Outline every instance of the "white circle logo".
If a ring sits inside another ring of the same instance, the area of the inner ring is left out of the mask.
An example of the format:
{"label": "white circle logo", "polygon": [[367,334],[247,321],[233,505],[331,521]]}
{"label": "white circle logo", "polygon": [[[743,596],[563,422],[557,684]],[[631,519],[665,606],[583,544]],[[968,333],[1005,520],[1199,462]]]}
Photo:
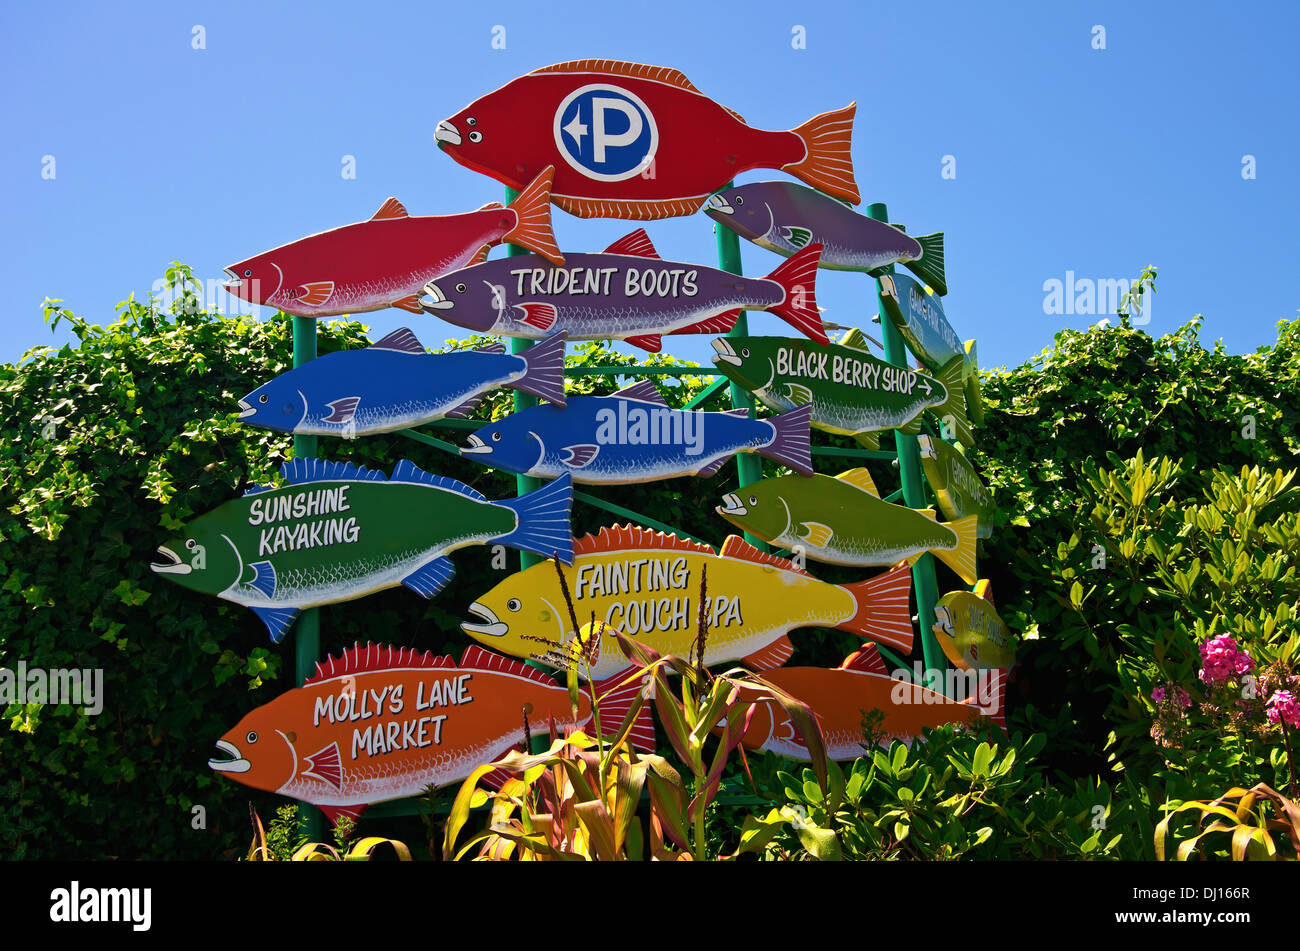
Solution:
{"label": "white circle logo", "polygon": [[610,84],[592,84],[580,88],[569,94],[558,107],[554,116],[553,133],[558,150],[567,163],[584,176],[599,181],[621,181],[634,177],[651,166],[658,144],[657,126],[652,114],[640,98],[625,89]]}

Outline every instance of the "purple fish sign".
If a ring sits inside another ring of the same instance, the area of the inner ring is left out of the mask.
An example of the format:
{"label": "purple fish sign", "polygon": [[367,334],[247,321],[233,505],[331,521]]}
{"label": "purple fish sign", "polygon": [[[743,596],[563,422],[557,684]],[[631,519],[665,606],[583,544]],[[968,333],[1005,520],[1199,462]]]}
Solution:
{"label": "purple fish sign", "polygon": [[537,255],[513,256],[468,267],[428,283],[420,302],[425,312],[476,332],[537,339],[564,330],[570,339],[621,339],[649,351],[660,351],[662,334],[725,333],[732,329],[743,309],[769,310],[818,343],[828,343],[814,296],[820,245],[810,244],[763,278],[746,277],[711,267],[662,260],[643,229],[636,230],[600,253],[568,254],[562,268]]}
{"label": "purple fish sign", "polygon": [[576,483],[632,484],[689,475],[711,478],[736,452],[754,452],[804,475],[812,475],[809,429],[812,408],[809,404],[768,419],[751,420],[746,409],[715,412],[680,410],[668,407],[652,381],[643,380],[609,396],[573,396],[564,408],[555,405],[530,407],[479,429],[461,451],[483,463],[517,473],[549,478],[571,474]]}
{"label": "purple fish sign", "polygon": [[751,183],[722,191],[710,198],[705,210],[712,219],[757,245],[788,257],[815,242],[824,246],[819,266],[830,269],[855,270],[878,276],[888,266],[900,262],[942,295],[947,293],[942,232],[913,238],[897,226],[868,218],[836,200],[803,185],[785,181]]}

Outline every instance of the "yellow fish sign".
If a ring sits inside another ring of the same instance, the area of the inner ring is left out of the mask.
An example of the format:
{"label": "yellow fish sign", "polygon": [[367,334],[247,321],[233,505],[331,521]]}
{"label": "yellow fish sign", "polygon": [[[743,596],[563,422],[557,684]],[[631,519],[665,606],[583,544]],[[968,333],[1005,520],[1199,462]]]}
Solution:
{"label": "yellow fish sign", "polygon": [[960,591],[947,593],[938,602],[935,609],[937,623],[933,627],[936,638],[944,653],[953,664],[962,670],[1011,668],[1015,663],[1016,639],[997,613],[992,603],[988,580],[979,580],[973,592]]}
{"label": "yellow fish sign", "polygon": [[[910,571],[905,563],[864,582],[840,586],[820,581],[789,560],[761,552],[737,536],[729,536],[717,553],[710,546],[632,525],[605,527],[597,534],[575,540],[575,562],[564,570],[579,626],[586,626],[593,618],[662,653],[691,657],[699,626],[698,609],[701,575],[707,567],[705,611],[709,629],[704,660],[705,665],[741,661],[756,671],[780,667],[794,653],[787,632],[803,626],[833,627],[910,652],[914,638],[910,610]],[[479,620],[461,624],[466,633],[495,650],[561,667],[574,654],[569,644],[575,635],[553,562],[544,562],[509,576],[468,608]],[[579,672],[601,680],[631,667],[610,630],[590,649],[591,669]]]}

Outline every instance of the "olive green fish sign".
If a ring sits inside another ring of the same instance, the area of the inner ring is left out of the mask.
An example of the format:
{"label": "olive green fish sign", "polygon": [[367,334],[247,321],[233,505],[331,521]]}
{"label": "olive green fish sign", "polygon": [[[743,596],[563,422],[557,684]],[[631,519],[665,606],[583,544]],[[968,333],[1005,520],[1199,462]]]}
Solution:
{"label": "olive green fish sign", "polygon": [[714,363],[726,377],[753,393],[766,407],[782,412],[812,403],[812,426],[823,431],[852,436],[869,449],[879,447],[877,432],[891,428],[911,435],[921,432],[921,413],[928,410],[940,417],[953,416],[965,420],[961,364],[952,364],[937,378],[920,371],[888,363],[867,352],[865,337],[855,328],[837,344],[821,345],[805,338],[763,337],[718,338],[713,341]]}
{"label": "olive green fish sign", "polygon": [[280,487],[258,486],[183,526],[183,534],[162,544],[152,570],[187,588],[249,607],[268,627],[273,643],[279,643],[303,609],[360,597],[402,584],[424,597],[432,597],[450,581],[456,569],[446,553],[473,544],[501,544],[572,562],[573,546],[570,527],[571,479],[567,474],[539,490],[516,499],[493,502],[474,489],[452,479],[427,473],[408,461],[399,461],[391,476],[349,463],[298,457],[284,464],[280,474],[290,484]]}
{"label": "olive green fish sign", "polygon": [[974,515],[978,518],[978,537],[985,538],[992,534],[992,521],[996,511],[991,492],[981,481],[968,460],[955,446],[942,440],[923,435],[918,437],[922,465],[928,482],[935,491],[940,510],[949,520]]}
{"label": "olive green fish sign", "polygon": [[963,591],[951,592],[943,596],[935,606],[936,622],[933,627],[936,639],[946,656],[960,669],[1007,669],[1015,663],[1017,641],[995,610],[989,590],[989,580],[979,580],[972,592]]}
{"label": "olive green fish sign", "polygon": [[915,559],[929,550],[971,585],[976,581],[976,516],[970,516],[947,523],[937,521],[932,510],[915,510],[883,501],[866,469],[858,468],[833,477],[824,475],[767,478],[726,495],[717,512],[733,524],[766,541],[822,562],[851,566],[882,566]]}

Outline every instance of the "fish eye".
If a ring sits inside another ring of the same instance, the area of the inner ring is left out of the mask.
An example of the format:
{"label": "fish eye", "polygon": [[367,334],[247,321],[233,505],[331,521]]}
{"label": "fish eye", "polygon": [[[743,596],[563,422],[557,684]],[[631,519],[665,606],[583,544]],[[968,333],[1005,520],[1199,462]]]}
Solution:
{"label": "fish eye", "polygon": [[187,539],[185,543],[185,547],[189,550],[193,551],[195,548],[196,543],[195,543],[194,539]]}
{"label": "fish eye", "polygon": [[735,203],[738,205],[743,205],[744,202],[742,197],[738,195],[735,198]]}
{"label": "fish eye", "polygon": [[243,273],[245,278],[246,277],[251,277],[252,275],[252,270],[250,269],[245,269]]}
{"label": "fish eye", "polygon": [[258,739],[258,734],[254,731],[250,731],[246,737],[246,741],[250,744],[255,744]]}
{"label": "fish eye", "polygon": [[492,441],[497,442],[501,441],[502,435],[500,431],[492,433]]}
{"label": "fish eye", "polygon": [[507,608],[512,612],[517,612],[521,609],[522,605],[518,599],[512,598],[507,603]]}
{"label": "fish eye", "polygon": [[456,291],[459,293],[464,293],[467,289],[467,285],[464,283],[458,283],[456,286]]}
{"label": "fish eye", "polygon": [[467,125],[472,126],[476,126],[477,122],[476,118],[472,117],[467,117],[466,121]]}
{"label": "fish eye", "polygon": [[741,354],[742,358],[747,358],[750,356],[750,352],[748,348],[742,348]]}
{"label": "fish eye", "polygon": [[751,506],[756,506],[758,501],[756,497],[750,496],[748,501]]}
{"label": "fish eye", "polygon": [[471,131],[468,135],[468,139],[470,142],[477,143],[481,141],[483,137],[481,133],[477,131]]}
{"label": "fish eye", "polygon": [[265,393],[260,395],[259,400],[260,403],[265,404],[269,401],[269,395]]}

